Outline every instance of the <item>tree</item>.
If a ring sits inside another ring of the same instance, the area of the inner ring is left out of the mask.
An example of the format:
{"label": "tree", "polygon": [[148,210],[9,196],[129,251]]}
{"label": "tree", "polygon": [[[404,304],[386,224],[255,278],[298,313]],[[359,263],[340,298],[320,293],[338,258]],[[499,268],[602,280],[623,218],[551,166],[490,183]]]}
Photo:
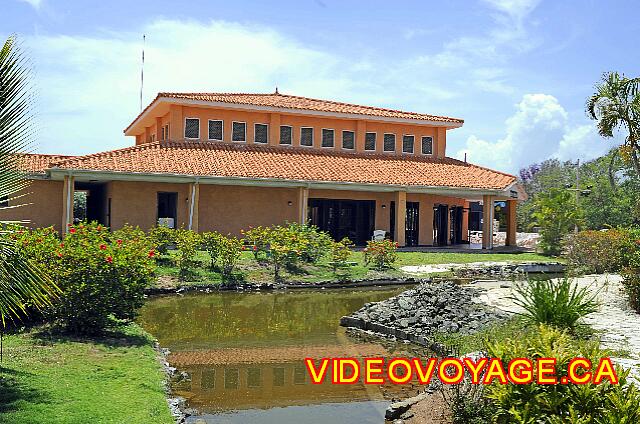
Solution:
{"label": "tree", "polygon": [[576,203],[573,193],[562,189],[552,188],[539,195],[535,201],[534,207],[534,211],[532,215],[540,229],[541,237],[540,246],[545,254],[554,255],[560,255],[562,246],[562,240],[569,232],[582,223],[582,212]]}
{"label": "tree", "polygon": [[[22,171],[22,154],[31,146],[34,134],[32,108],[33,100],[30,82],[30,72],[26,62],[26,58],[16,44],[15,37],[9,37],[0,50],[0,198],[13,202],[18,198],[17,194],[27,188],[28,184]],[[0,323],[4,329],[8,320],[13,320],[27,313],[29,307],[43,309],[51,304],[51,300],[59,290],[50,279],[37,270],[31,263],[22,256],[11,237],[9,229],[3,224],[0,235]]]}
{"label": "tree", "polygon": [[588,99],[586,108],[590,118],[597,121],[598,130],[601,136],[609,138],[614,136],[614,132],[620,129],[625,130],[627,134],[624,143],[619,149],[620,156],[625,160],[632,163],[636,173],[640,175],[640,78],[629,78],[614,72],[608,72],[603,75],[601,82],[595,85],[595,93]]}

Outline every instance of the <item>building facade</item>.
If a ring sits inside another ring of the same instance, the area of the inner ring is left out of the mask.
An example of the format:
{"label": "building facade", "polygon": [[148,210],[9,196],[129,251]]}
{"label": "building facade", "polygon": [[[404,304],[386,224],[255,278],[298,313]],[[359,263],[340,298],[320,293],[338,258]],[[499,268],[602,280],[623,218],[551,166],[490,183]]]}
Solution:
{"label": "building facade", "polygon": [[[371,238],[374,230],[381,230],[403,246],[437,246],[468,243],[471,228],[491,235],[495,201],[507,203],[507,244],[515,244],[515,207],[521,195],[514,176],[446,157],[446,132],[464,124],[460,119],[327,101],[280,94],[273,94],[161,93],[123,132],[136,140],[132,147],[81,156],[25,155],[25,167],[32,181],[28,206],[0,211],[0,219],[25,219],[33,226],[54,226],[62,231],[72,222],[74,193],[79,190],[87,195],[86,217],[114,228],[129,224],[147,229],[159,223],[201,231],[213,230],[235,235],[252,226],[279,224],[287,222],[310,222],[329,232],[337,239],[347,237],[361,245]],[[482,207],[482,224],[469,212],[480,203]],[[483,237],[484,248],[491,248],[492,237]]]}

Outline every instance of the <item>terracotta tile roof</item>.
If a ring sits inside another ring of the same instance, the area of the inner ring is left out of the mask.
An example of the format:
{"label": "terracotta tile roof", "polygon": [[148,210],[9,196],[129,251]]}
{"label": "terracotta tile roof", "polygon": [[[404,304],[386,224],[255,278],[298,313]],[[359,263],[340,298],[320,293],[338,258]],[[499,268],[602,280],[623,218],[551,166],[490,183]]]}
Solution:
{"label": "terracotta tile roof", "polygon": [[210,102],[216,102],[267,107],[304,110],[320,112],[341,113],[399,119],[409,119],[421,121],[431,121],[458,124],[463,124],[464,120],[456,118],[390,109],[377,107],[352,104],[334,101],[317,99],[277,93],[264,94],[254,93],[183,93],[161,92],[156,97],[125,130],[129,129],[137,119],[147,111],[159,97]]}
{"label": "terracotta tile roof", "polygon": [[26,172],[33,174],[44,173],[46,169],[51,167],[50,165],[59,161],[71,158],[73,156],[46,154],[19,154],[21,164],[20,168]]}
{"label": "terracotta tile roof", "polygon": [[143,173],[176,174],[185,175],[328,182],[439,187],[503,189],[515,181],[514,176],[463,162],[452,158],[434,159],[419,157],[406,157],[380,154],[376,155],[293,148],[235,144],[216,142],[169,142],[160,141],[127,148],[65,159],[55,164],[58,168]]}

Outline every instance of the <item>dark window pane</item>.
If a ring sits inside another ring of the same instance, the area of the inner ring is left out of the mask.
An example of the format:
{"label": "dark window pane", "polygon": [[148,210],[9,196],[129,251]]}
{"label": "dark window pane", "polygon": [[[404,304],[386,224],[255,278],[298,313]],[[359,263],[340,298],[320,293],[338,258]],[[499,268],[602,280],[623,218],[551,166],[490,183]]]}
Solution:
{"label": "dark window pane", "polygon": [[395,134],[384,134],[384,151],[386,152],[390,152],[395,151],[395,143],[396,139]]}
{"label": "dark window pane", "polygon": [[376,133],[366,133],[365,138],[365,150],[374,151],[376,150]]}
{"label": "dark window pane", "polygon": [[303,146],[313,146],[313,128],[303,127],[305,128],[301,128],[301,135],[300,144]]}
{"label": "dark window pane", "polygon": [[322,129],[322,147],[334,147],[334,130],[330,129]]}
{"label": "dark window pane", "polygon": [[232,127],[232,141],[242,141],[242,142],[246,141],[246,123],[242,122],[233,122]]}
{"label": "dark window pane", "polygon": [[195,118],[187,118],[185,121],[185,138],[196,139],[200,138],[199,137],[199,119]]}
{"label": "dark window pane", "polygon": [[412,135],[404,135],[403,138],[403,152],[406,153],[413,153],[414,151],[414,136]]}
{"label": "dark window pane", "polygon": [[262,384],[262,376],[261,369],[259,368],[249,368],[248,371],[248,375],[247,386],[250,387],[260,387]]}
{"label": "dark window pane", "polygon": [[290,126],[281,126],[280,129],[280,144],[287,145],[293,144],[292,143],[292,127]]}
{"label": "dark window pane", "polygon": [[231,368],[229,369],[225,369],[224,374],[224,389],[237,389],[239,385],[239,370],[235,368]]}
{"label": "dark window pane", "polygon": [[254,127],[254,139],[255,143],[259,143],[266,144],[268,141],[268,126],[265,124],[255,124]]}
{"label": "dark window pane", "polygon": [[213,369],[206,369],[202,371],[201,380],[201,389],[206,390],[211,390],[215,388],[215,370]]}
{"label": "dark window pane", "polygon": [[305,384],[306,380],[306,369],[303,367],[295,367],[294,370],[294,384]]}
{"label": "dark window pane", "polygon": [[343,131],[342,134],[342,147],[345,149],[354,149],[355,147],[355,133],[352,131]]}
{"label": "dark window pane", "polygon": [[422,154],[432,154],[433,142],[433,141],[432,137],[422,137]]}
{"label": "dark window pane", "polygon": [[285,382],[285,369],[280,367],[273,369],[273,386],[284,386]]}
{"label": "dark window pane", "polygon": [[8,207],[9,205],[9,197],[6,195],[2,196],[0,196],[0,207]]}
{"label": "dark window pane", "polygon": [[223,140],[223,121],[219,120],[208,120],[208,138],[211,140]]}

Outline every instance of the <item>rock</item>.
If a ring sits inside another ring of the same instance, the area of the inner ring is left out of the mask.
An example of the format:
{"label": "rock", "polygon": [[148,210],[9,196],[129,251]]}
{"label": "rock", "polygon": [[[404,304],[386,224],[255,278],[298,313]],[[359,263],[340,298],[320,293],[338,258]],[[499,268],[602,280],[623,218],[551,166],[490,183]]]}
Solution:
{"label": "rock", "polygon": [[459,333],[467,334],[479,331],[487,325],[504,317],[504,315],[488,309],[481,302],[473,301],[480,293],[479,289],[467,286],[463,286],[452,281],[423,283],[392,298],[379,302],[365,304],[360,310],[341,320],[341,325],[371,331],[388,336],[394,336],[401,340],[427,340],[434,332]]}

